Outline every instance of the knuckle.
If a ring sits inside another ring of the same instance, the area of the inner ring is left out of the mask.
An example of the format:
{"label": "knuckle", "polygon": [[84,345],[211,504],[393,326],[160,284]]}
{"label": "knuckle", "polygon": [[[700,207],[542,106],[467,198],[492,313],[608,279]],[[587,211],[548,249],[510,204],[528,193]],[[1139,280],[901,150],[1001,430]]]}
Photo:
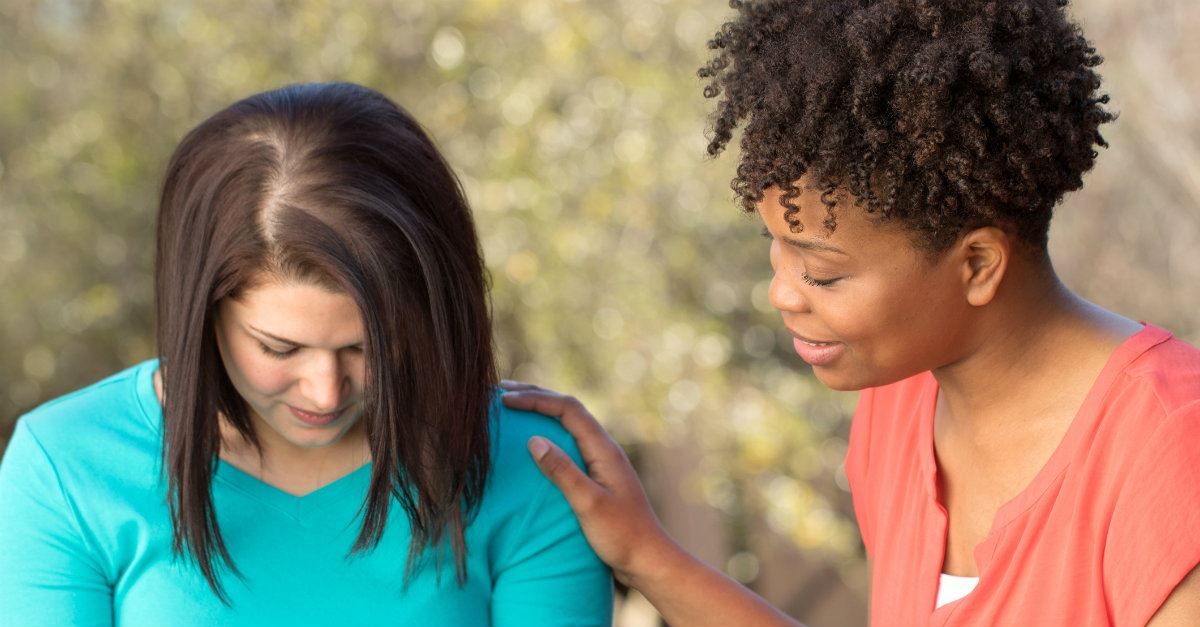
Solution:
{"label": "knuckle", "polygon": [[548,474],[555,476],[562,476],[568,471],[567,464],[570,462],[564,456],[555,451],[549,451],[546,455],[542,463]]}

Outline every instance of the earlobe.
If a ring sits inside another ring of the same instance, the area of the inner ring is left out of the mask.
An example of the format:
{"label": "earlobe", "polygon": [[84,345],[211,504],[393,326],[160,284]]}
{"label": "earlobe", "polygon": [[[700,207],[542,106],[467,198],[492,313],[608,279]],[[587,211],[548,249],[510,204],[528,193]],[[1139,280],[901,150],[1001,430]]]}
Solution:
{"label": "earlobe", "polygon": [[994,299],[1005,276],[1012,249],[1012,243],[1008,234],[999,228],[990,226],[976,229],[966,234],[960,244],[965,255],[964,266],[964,273],[967,302],[976,307],[987,305]]}

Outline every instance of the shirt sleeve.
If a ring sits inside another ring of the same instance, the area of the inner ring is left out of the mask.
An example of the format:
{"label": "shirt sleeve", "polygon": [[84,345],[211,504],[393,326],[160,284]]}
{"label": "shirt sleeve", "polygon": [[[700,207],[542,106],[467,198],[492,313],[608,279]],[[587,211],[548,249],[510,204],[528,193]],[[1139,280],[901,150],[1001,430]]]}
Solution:
{"label": "shirt sleeve", "polygon": [[18,423],[0,464],[0,604],[6,617],[20,617],[20,624],[31,627],[111,627],[113,619],[112,590],[94,553],[83,539],[76,512],[61,484],[53,463],[23,418]]}
{"label": "shirt sleeve", "polygon": [[867,468],[869,456],[871,414],[873,410],[875,390],[867,388],[860,392],[852,422],[845,464],[845,470],[851,493],[857,523],[868,555],[873,554],[873,537],[867,485]]}
{"label": "shirt sleeve", "polygon": [[[611,573],[591,548],[565,498],[549,480],[539,480],[540,485],[530,501],[514,545],[495,576],[492,601],[492,627],[610,627],[612,620],[613,595]],[[578,466],[585,467],[572,439],[551,438],[572,457]]]}
{"label": "shirt sleeve", "polygon": [[1171,413],[1140,448],[1142,452],[1132,465],[1116,499],[1104,553],[1104,583],[1114,624],[1142,627],[1146,624],[1175,588],[1200,562],[1200,409],[1199,401]]}

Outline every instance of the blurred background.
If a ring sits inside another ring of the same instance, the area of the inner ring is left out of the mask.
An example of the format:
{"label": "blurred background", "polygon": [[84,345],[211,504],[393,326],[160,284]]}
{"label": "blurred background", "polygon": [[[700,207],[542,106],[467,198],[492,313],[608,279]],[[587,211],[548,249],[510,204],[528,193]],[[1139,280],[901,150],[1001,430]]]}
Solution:
{"label": "blurred background", "polygon": [[[866,624],[865,571],[842,466],[854,395],[826,391],[794,354],[766,300],[770,264],[755,218],[740,214],[728,186],[737,155],[705,159],[706,104],[695,71],[706,59],[706,40],[729,14],[725,3],[676,0],[241,0],[169,1],[3,0],[0,14],[0,447],[18,416],[42,402],[154,355],[152,307],[153,223],[160,177],[170,152],[188,129],[240,97],[292,82],[345,79],[377,88],[412,111],[436,138],[468,190],[491,268],[503,374],[579,395],[628,448],[666,525],[687,546],[802,620],[818,626]],[[1200,120],[1195,103],[1200,91],[1200,6],[1189,0],[1078,0],[1071,9],[1107,61],[1100,68],[1120,118],[1104,132],[1111,144],[1079,191],[1061,206],[1050,237],[1053,259],[1066,282],[1086,297],[1125,315],[1159,324],[1195,344],[1200,338]],[[635,595],[620,600],[616,622],[623,627],[658,625],[653,609]]]}

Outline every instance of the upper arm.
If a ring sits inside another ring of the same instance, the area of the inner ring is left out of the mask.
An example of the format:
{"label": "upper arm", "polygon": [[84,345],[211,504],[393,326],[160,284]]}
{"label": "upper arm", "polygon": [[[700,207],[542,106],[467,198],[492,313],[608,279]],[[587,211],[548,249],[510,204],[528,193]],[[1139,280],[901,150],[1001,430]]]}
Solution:
{"label": "upper arm", "polygon": [[84,540],[75,513],[65,493],[51,460],[23,419],[18,424],[0,465],[0,605],[7,616],[21,616],[24,626],[108,626],[112,624],[112,589],[95,554]]}
{"label": "upper arm", "polygon": [[1200,402],[1165,417],[1153,434],[1138,443],[1139,456],[1133,463],[1119,470],[1123,485],[1115,501],[1103,553],[1103,578],[1111,616],[1117,625],[1146,625],[1161,613],[1165,622],[1178,612],[1188,613],[1195,605],[1197,578],[1195,572],[1200,561],[1200,449],[1195,445],[1200,439]]}
{"label": "upper arm", "polygon": [[1200,567],[1197,567],[1177,586],[1147,624],[1146,627],[1193,627],[1200,624]]}
{"label": "upper arm", "polygon": [[[599,559],[591,548],[566,500],[558,490],[534,470],[532,485],[524,487],[532,491],[510,549],[494,574],[492,605],[492,623],[494,627],[610,626],[612,618],[612,583],[610,571]],[[580,455],[568,436],[551,438],[582,466]]]}

